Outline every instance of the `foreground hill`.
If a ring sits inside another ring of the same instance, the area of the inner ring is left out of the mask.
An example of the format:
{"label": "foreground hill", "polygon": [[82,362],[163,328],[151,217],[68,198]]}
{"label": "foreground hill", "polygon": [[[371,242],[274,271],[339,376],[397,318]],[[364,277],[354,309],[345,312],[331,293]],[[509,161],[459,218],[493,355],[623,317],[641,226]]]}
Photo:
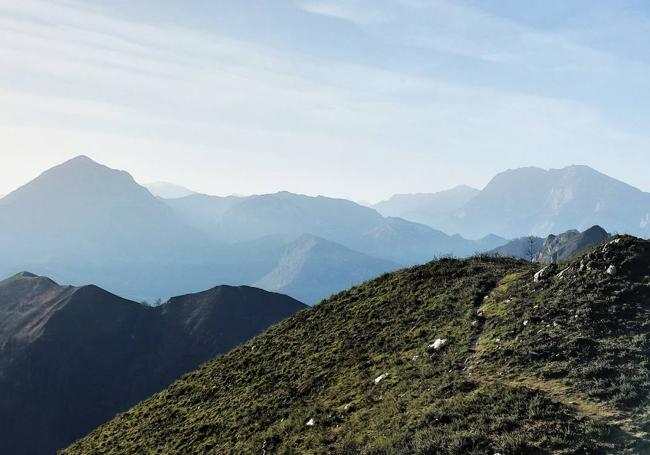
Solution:
{"label": "foreground hill", "polygon": [[63,452],[67,454],[205,453],[226,454],[258,453],[479,454],[562,454],[648,453],[650,421],[647,411],[650,388],[648,353],[650,302],[650,242],[620,237],[567,264],[543,268],[526,262],[488,256],[463,260],[446,259],[390,274],[340,294],[277,325],[233,351],[210,362],[98,429]]}
{"label": "foreground hill", "polygon": [[0,453],[17,455],[53,453],[115,415],[164,387],[184,373],[193,369],[203,362],[258,334],[272,324],[302,309],[304,305],[288,297],[248,287],[219,287],[200,293],[174,298],[165,304],[154,308],[123,299],[94,286],[61,286],[49,279],[28,273],[23,273],[0,282],[0,410]]}
{"label": "foreground hill", "polygon": [[278,292],[289,295],[303,302],[311,305],[317,303],[323,298],[380,275],[385,272],[401,268],[398,264],[359,253],[337,244],[311,235],[303,235],[287,247],[276,267],[267,275],[254,285],[270,291]]}

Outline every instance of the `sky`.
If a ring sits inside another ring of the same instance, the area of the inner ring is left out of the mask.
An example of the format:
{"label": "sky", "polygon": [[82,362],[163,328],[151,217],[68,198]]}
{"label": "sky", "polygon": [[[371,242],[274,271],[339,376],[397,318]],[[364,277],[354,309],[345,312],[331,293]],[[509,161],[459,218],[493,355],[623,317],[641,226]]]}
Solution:
{"label": "sky", "polygon": [[464,183],[481,188],[499,171],[525,166],[553,168],[582,163],[650,192],[650,3],[645,0],[221,0],[0,0],[0,194],[5,194],[54,165],[82,153],[111,167],[128,170],[139,182],[170,181],[207,194],[256,194],[284,190],[378,202],[394,193],[433,192]]}

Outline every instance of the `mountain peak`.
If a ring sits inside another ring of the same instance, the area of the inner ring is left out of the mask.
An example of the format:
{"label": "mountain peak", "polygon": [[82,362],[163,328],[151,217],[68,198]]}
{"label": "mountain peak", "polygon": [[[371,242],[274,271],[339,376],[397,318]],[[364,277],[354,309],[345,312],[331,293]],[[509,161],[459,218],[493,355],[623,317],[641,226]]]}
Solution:
{"label": "mountain peak", "polygon": [[27,271],[24,271],[14,275],[14,278],[36,278],[39,276],[37,275]]}
{"label": "mountain peak", "polygon": [[77,163],[96,164],[100,164],[95,161],[86,155],[81,154],[83,155],[78,155],[70,159],[64,163]]}

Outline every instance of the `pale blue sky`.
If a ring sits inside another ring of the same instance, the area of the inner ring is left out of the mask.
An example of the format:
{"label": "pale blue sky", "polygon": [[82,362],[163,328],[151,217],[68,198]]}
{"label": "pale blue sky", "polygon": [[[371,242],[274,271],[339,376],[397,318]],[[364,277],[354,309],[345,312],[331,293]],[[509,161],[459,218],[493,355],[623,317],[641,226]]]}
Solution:
{"label": "pale blue sky", "polygon": [[521,166],[559,167],[583,163],[649,191],[650,147],[650,4],[645,0],[462,0],[192,0],[87,0],[0,0],[0,194],[6,193],[50,166],[81,153],[112,166],[128,170],[141,182],[168,180],[211,194],[256,193],[284,190],[375,201],[397,192],[430,192],[463,183],[481,187],[498,171]]}

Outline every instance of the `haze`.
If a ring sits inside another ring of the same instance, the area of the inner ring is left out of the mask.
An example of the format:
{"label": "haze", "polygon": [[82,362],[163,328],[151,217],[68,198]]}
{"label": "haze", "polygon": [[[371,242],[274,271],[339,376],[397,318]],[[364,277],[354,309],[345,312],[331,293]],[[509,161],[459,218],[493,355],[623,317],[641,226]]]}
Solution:
{"label": "haze", "polygon": [[482,187],[489,177],[504,169],[533,165],[548,168],[584,163],[647,191],[650,160],[648,135],[650,8],[645,1],[529,1],[300,1],[194,1],[190,12],[182,1],[76,1],[0,0],[0,133],[4,141],[0,155],[0,194],[7,193],[51,166],[83,153],[111,167],[130,170],[139,182],[172,181],[209,194],[252,194],[285,190],[376,201],[395,193],[436,191],[461,183]]}

